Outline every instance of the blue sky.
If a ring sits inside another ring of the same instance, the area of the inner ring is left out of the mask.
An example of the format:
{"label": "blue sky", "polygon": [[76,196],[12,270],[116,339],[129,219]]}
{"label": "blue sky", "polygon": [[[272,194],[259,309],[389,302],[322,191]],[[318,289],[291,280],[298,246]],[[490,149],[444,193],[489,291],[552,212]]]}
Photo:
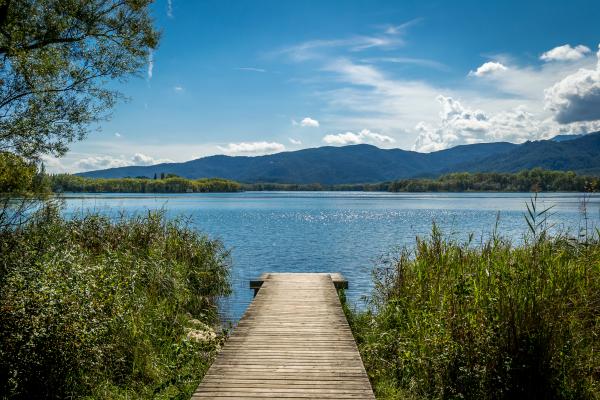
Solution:
{"label": "blue sky", "polygon": [[145,165],[163,161],[184,161],[212,154],[255,155],[319,146],[369,143],[381,147],[433,151],[461,144],[504,140],[514,142],[542,139],[561,133],[579,133],[600,130],[600,71],[597,54],[600,37],[600,3],[596,1],[511,1],[493,2],[471,1],[208,1],[158,0],[153,6],[153,15],[163,34],[160,46],[140,76],[116,87],[131,99],[116,106],[110,121],[102,122],[85,141],[75,144],[64,159],[47,159],[48,170],[69,172],[128,165]]}

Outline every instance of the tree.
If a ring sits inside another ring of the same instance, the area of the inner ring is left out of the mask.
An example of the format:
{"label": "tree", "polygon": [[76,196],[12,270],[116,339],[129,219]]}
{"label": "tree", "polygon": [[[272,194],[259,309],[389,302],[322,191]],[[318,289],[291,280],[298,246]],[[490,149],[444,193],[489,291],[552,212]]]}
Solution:
{"label": "tree", "polygon": [[27,162],[20,157],[7,152],[0,152],[0,192],[3,198],[6,195],[15,196],[19,196],[31,191],[36,175],[36,165]]}
{"label": "tree", "polygon": [[67,151],[69,143],[83,138],[88,132],[91,124],[107,117],[110,109],[121,96],[116,90],[105,87],[109,80],[122,80],[141,69],[158,43],[159,33],[154,29],[149,12],[150,0],[0,0],[0,151],[9,151],[31,159],[47,154],[61,156]]}

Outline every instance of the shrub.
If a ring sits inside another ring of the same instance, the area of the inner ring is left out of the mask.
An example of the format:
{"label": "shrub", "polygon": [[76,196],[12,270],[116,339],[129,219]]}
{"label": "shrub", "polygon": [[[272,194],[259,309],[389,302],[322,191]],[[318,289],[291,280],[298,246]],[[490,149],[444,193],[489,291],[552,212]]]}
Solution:
{"label": "shrub", "polygon": [[[39,211],[28,223],[13,229],[3,229],[0,235],[0,398],[148,398],[152,397],[189,398],[218,349],[222,335],[215,335],[211,328],[217,322],[216,299],[229,293],[229,267],[228,254],[220,243],[199,234],[183,221],[167,221],[162,212],[149,212],[145,215],[113,221],[106,217],[92,215],[66,220],[61,217],[58,209],[48,206]],[[189,335],[192,330],[206,330],[206,335]]]}
{"label": "shrub", "polygon": [[515,247],[507,240],[495,236],[480,246],[448,240],[434,227],[430,237],[417,240],[415,251],[402,250],[398,256],[386,260],[374,270],[375,288],[367,312],[348,311],[349,319],[368,373],[379,398],[404,399],[600,399],[600,244],[597,237],[580,242],[563,237],[549,238],[545,233],[531,238],[523,245]]}

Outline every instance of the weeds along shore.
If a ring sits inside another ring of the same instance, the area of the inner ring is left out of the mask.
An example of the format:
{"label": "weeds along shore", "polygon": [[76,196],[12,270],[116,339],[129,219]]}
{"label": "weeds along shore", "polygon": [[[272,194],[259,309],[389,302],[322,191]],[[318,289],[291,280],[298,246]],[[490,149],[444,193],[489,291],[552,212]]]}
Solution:
{"label": "weeds along shore", "polygon": [[600,246],[598,229],[589,230],[574,238],[565,236],[550,237],[545,228],[546,210],[536,210],[533,201],[526,219],[531,232],[524,244],[517,246],[496,234],[480,246],[448,240],[435,226],[427,238],[418,238],[414,250],[404,250],[383,262],[374,271],[375,289],[368,301],[367,311],[359,312],[346,306],[345,310],[366,368],[378,399],[600,399]]}
{"label": "weeds along shore", "polygon": [[229,256],[222,244],[198,233],[182,221],[167,220],[162,212],[149,212],[142,216],[114,220],[95,214],[67,219],[61,217],[59,208],[47,205],[22,226],[2,229],[0,236],[0,397],[21,399],[44,398],[189,398],[212,361],[225,335],[215,330],[218,320],[215,300],[229,293]]}

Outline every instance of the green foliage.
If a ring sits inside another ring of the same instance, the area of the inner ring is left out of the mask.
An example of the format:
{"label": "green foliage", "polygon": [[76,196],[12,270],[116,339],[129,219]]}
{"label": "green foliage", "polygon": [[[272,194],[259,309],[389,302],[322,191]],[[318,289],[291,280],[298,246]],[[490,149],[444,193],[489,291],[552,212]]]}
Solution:
{"label": "green foliage", "polygon": [[198,192],[236,192],[241,190],[241,185],[237,182],[216,178],[192,180],[174,176],[159,179],[137,178],[120,178],[112,179],[88,178],[67,174],[58,174],[49,177],[53,191],[58,192],[78,192],[99,193],[103,192],[120,193],[175,193]]}
{"label": "green foliage", "polygon": [[495,235],[488,241],[478,246],[470,242],[461,244],[444,238],[435,225],[429,239],[417,239],[415,251],[402,250],[397,257],[385,260],[375,271],[375,290],[366,313],[346,310],[362,357],[378,398],[401,399],[599,399],[600,395],[600,244],[598,236],[578,241],[562,237],[552,238],[539,233],[542,211],[530,209],[537,222],[532,222],[535,235],[522,246],[514,247],[510,242]]}
{"label": "green foliage", "polygon": [[188,399],[211,362],[223,338],[210,328],[217,322],[216,299],[229,293],[229,258],[221,243],[201,235],[181,221],[167,221],[162,213],[150,212],[144,216],[114,221],[94,214],[65,221],[54,207],[44,207],[26,224],[0,231],[0,390],[0,397],[21,399],[40,398],[173,398]]}
{"label": "green foliage", "polygon": [[33,184],[36,173],[36,166],[25,161],[20,157],[8,152],[0,152],[0,193],[7,194],[18,195],[29,191]]}
{"label": "green foliage", "polygon": [[514,173],[455,173],[444,175],[436,179],[414,178],[388,182],[364,184],[342,184],[334,185],[265,183],[242,184],[243,190],[262,191],[320,191],[324,190],[335,191],[378,191],[401,192],[521,192],[558,191],[596,191],[600,189],[600,178],[596,176],[586,176],[578,175],[573,172],[549,171],[538,169],[533,169]]}
{"label": "green foliage", "polygon": [[579,176],[572,172],[548,171],[533,169],[514,174],[502,173],[456,173],[443,176],[437,179],[413,179],[390,182],[367,184],[342,184],[338,185],[265,183],[243,184],[228,180],[216,178],[200,179],[193,180],[162,173],[152,179],[144,177],[128,178],[88,178],[67,174],[49,176],[53,190],[57,192],[85,192],[96,193],[101,192],[164,193],[199,192],[273,191],[379,191],[402,192],[472,192],[488,191],[511,192],[550,191],[596,191],[600,189],[600,178],[592,176]]}
{"label": "green foliage", "polygon": [[600,178],[595,176],[584,176],[578,175],[573,172],[551,171],[537,168],[516,173],[455,173],[444,175],[437,179],[411,179],[392,182],[387,189],[392,192],[484,192],[489,191],[496,192],[528,192],[561,191],[594,191],[600,189]]}
{"label": "green foliage", "polygon": [[8,152],[0,152],[0,201],[6,198],[19,196],[21,197],[25,196],[29,197],[34,195],[47,194],[50,190],[48,180],[43,167],[38,170],[37,166],[33,163],[25,160],[19,156]]}
{"label": "green foliage", "polygon": [[157,46],[158,34],[153,28],[148,7],[152,0],[119,1],[115,0],[0,0],[0,133],[0,151],[10,151],[28,158],[36,158],[43,154],[64,155],[70,142],[83,138],[91,122],[98,121],[115,102],[120,93],[106,87],[109,80],[122,79],[138,70],[148,62],[151,50]]}

